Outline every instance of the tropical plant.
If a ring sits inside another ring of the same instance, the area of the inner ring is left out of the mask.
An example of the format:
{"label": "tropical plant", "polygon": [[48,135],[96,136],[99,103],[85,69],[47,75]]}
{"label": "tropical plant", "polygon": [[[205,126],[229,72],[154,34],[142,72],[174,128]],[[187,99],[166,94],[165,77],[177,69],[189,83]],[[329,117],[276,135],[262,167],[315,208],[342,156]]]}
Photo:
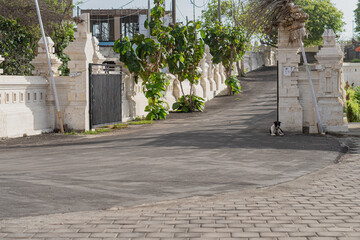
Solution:
{"label": "tropical plant", "polygon": [[[215,65],[221,63],[225,67],[225,71],[227,83],[233,83],[238,79],[233,78],[230,80],[233,68],[233,63],[241,59],[246,51],[246,45],[247,41],[241,28],[237,26],[225,26],[219,22],[217,22],[213,25],[208,27],[201,31],[201,34],[206,44],[209,46],[211,55],[213,56],[212,61]],[[228,84],[228,95],[234,94],[232,86]]]}
{"label": "tropical plant", "polygon": [[[184,95],[186,96],[181,96],[178,100],[178,101],[173,104],[173,110],[180,112],[191,112],[196,111],[203,112],[205,104],[205,99],[195,95]],[[189,98],[190,100],[191,98],[191,106],[190,103]]]}
{"label": "tropical plant", "polygon": [[[246,17],[246,5],[245,1],[241,0],[222,0],[220,4],[220,8],[221,20],[225,25],[233,25],[234,23],[237,25],[242,23],[241,20]],[[208,27],[219,21],[219,17],[218,0],[210,0],[205,11],[203,9],[201,17],[203,27]]]}
{"label": "tropical plant", "polygon": [[[170,73],[177,75],[180,85],[182,96],[173,106],[173,109],[179,111],[179,109],[186,109],[186,112],[199,110],[198,103],[193,101],[201,98],[193,95],[193,86],[198,84],[201,77],[201,74],[198,67],[205,53],[205,45],[203,39],[197,36],[197,32],[200,28],[201,23],[191,21],[186,25],[176,24],[170,32],[170,34],[174,40],[174,46],[167,60]],[[190,93],[186,95],[184,91],[183,84],[187,79],[190,83]],[[183,106],[188,106],[185,108],[179,108],[178,104],[182,101],[187,101],[187,104],[179,104]]]}
{"label": "tropical plant", "polygon": [[0,53],[5,59],[0,65],[3,70],[5,75],[31,75],[34,68],[30,63],[34,56],[34,52],[36,48],[36,42],[34,36],[30,33],[22,26],[18,22],[17,20],[10,20],[3,18],[5,17],[0,16]]}
{"label": "tropical plant", "polygon": [[356,88],[353,86],[348,86],[348,83],[345,88],[346,90],[346,103],[347,103],[346,107],[346,111],[347,117],[349,122],[360,122],[360,86]]}
{"label": "tropical plant", "polygon": [[62,76],[67,76],[70,74],[70,70],[68,67],[68,63],[70,59],[68,55],[64,53],[65,48],[68,47],[71,42],[75,40],[74,37],[74,24],[69,21],[65,21],[60,24],[56,30],[57,31],[53,31],[51,37],[54,42],[55,53],[58,58],[62,61],[62,65],[59,68],[60,71]]}
{"label": "tropical plant", "polygon": [[354,94],[354,98],[356,102],[360,105],[360,86],[356,87],[358,88],[355,88]]}
{"label": "tropical plant", "polygon": [[161,100],[165,93],[166,88],[169,84],[169,80],[166,74],[161,70],[167,66],[167,57],[174,43],[173,37],[169,34],[170,28],[164,26],[163,21],[165,11],[163,5],[165,0],[154,0],[155,7],[151,11],[151,17],[150,22],[145,21],[145,27],[149,29],[152,37],[147,38],[142,34],[137,34],[130,40],[127,36],[124,40],[118,39],[114,45],[114,51],[120,54],[120,61],[122,61],[131,73],[135,74],[135,81],[137,84],[139,76],[143,81],[143,90],[146,96],[149,100],[149,104],[144,110],[148,112],[146,119],[150,120],[165,119],[168,113],[167,104]]}
{"label": "tropical plant", "polygon": [[229,86],[231,87],[232,93],[237,94],[235,93],[240,93],[241,91],[241,86],[239,81],[236,76],[232,76],[226,80],[225,83]]}

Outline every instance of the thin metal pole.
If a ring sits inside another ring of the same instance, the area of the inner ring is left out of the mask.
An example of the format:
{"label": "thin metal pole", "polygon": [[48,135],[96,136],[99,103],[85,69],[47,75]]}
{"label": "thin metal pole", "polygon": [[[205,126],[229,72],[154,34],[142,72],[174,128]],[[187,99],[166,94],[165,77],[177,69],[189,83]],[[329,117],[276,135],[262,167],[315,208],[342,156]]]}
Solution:
{"label": "thin metal pole", "polygon": [[277,60],[277,122],[279,122],[279,63]]}
{"label": "thin metal pole", "polygon": [[148,0],[148,34],[150,38],[151,35],[150,25],[151,17],[151,0]]}
{"label": "thin metal pole", "polygon": [[195,1],[197,0],[193,0],[193,18],[195,23],[196,19],[196,15],[195,10],[196,12],[195,6],[196,2]]}
{"label": "thin metal pole", "polygon": [[47,40],[46,38],[44,29],[41,16],[39,5],[37,0],[35,0],[36,9],[42,34],[42,37],[44,41],[46,54],[49,68],[50,73],[51,81],[53,92],[55,99],[56,106],[58,119],[59,121],[59,125],[61,133],[64,133],[63,123],[62,120],[61,115],[59,102],[56,87],[54,77],[51,64],[48,48]]}
{"label": "thin metal pole", "polygon": [[313,98],[314,103],[317,116],[318,120],[318,122],[319,132],[322,133],[324,132],[320,116],[319,111],[317,100],[314,88],[312,79],[311,74],[308,63],[304,48],[303,42],[302,41],[302,37],[299,29],[299,33],[300,45],[302,50],[302,54],[304,61],[305,66],[308,74],[309,80],[310,85],[311,87]]}
{"label": "thin metal pole", "polygon": [[176,0],[172,0],[172,12],[173,24],[176,24]]}
{"label": "thin metal pole", "polygon": [[221,0],[218,0],[218,14],[219,22],[221,22]]}
{"label": "thin metal pole", "polygon": [[231,0],[231,4],[232,16],[233,20],[232,18],[233,22],[233,24],[231,25],[235,26],[235,21],[234,8],[234,4],[233,0]]}

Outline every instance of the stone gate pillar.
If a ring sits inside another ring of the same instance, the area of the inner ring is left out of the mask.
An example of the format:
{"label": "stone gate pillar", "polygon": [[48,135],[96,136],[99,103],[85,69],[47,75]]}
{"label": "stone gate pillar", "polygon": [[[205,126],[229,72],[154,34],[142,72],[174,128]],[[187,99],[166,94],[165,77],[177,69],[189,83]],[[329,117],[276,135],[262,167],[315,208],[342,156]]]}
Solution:
{"label": "stone gate pillar", "polygon": [[89,64],[92,63],[94,56],[94,48],[92,39],[92,35],[90,31],[90,14],[80,14],[80,23],[77,24],[78,28],[75,34],[75,41],[70,44],[64,51],[70,58],[69,67],[71,74],[71,80],[69,84],[71,85],[71,91],[67,93],[70,104],[66,107],[64,115],[64,122],[69,124],[72,129],[81,130],[89,130],[89,79]]}
{"label": "stone gate pillar", "polygon": [[326,29],[323,35],[323,47],[315,57],[318,60],[319,64],[317,68],[320,73],[319,92],[317,92],[320,115],[325,131],[332,132],[343,132],[348,131],[348,124],[347,119],[344,115],[343,110],[345,106],[346,102],[345,98],[344,81],[342,76],[343,54],[340,47],[336,43],[336,35],[332,29]]}
{"label": "stone gate pillar", "polygon": [[303,114],[302,107],[299,100],[300,95],[299,91],[298,82],[297,76],[298,66],[300,62],[300,56],[298,55],[299,49],[299,43],[295,41],[290,42],[290,31],[284,27],[280,24],[279,28],[278,47],[279,75],[279,116],[281,124],[281,128],[285,131],[302,132],[303,130]]}

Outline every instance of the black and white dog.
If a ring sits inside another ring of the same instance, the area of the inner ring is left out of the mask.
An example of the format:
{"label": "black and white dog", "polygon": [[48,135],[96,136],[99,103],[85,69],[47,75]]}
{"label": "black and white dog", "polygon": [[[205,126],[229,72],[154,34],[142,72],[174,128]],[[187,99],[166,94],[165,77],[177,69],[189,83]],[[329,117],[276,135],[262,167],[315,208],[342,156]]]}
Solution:
{"label": "black and white dog", "polygon": [[270,128],[270,135],[273,136],[283,136],[284,134],[281,128],[280,127],[280,122],[276,121]]}

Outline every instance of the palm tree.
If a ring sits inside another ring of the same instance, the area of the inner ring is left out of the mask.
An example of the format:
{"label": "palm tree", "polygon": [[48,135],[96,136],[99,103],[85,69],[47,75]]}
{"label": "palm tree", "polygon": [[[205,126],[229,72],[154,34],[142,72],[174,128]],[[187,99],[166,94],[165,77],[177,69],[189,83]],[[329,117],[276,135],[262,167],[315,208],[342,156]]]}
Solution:
{"label": "palm tree", "polygon": [[283,27],[290,32],[290,42],[297,41],[300,37],[304,37],[307,33],[305,26],[305,22],[308,18],[308,15],[302,11],[300,7],[295,5],[293,0],[248,0],[250,5],[250,16],[248,20],[247,26],[252,26],[250,30],[254,32],[258,29],[262,28],[269,32],[276,28]]}

